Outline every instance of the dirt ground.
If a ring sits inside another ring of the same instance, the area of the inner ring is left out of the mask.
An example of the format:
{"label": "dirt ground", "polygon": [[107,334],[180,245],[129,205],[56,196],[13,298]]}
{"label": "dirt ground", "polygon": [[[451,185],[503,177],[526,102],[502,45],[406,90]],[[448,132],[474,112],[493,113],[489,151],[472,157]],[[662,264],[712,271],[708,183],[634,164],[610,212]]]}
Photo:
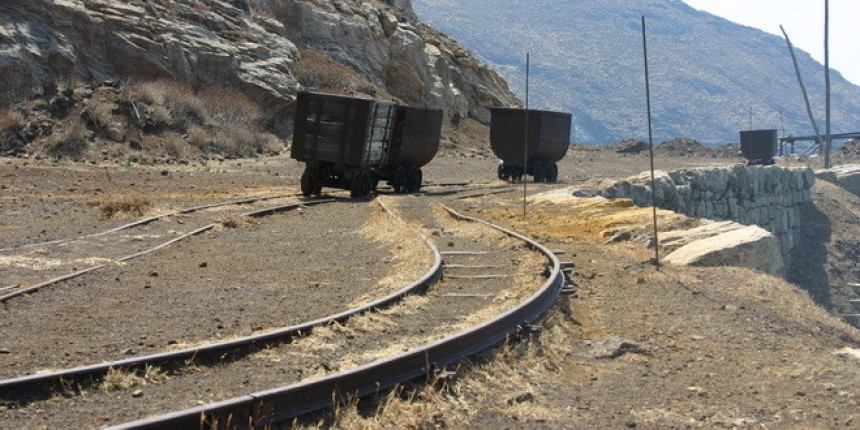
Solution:
{"label": "dirt ground", "polygon": [[[560,259],[574,262],[575,295],[561,297],[542,322],[543,334],[538,338],[512,343],[463,363],[456,379],[445,385],[395,393],[371,407],[344,408],[298,425],[379,428],[625,428],[747,427],[752,428],[858,428],[860,333],[814,303],[803,287],[746,269],[664,267],[657,271],[649,262],[652,253],[636,241],[603,246],[597,238],[564,227],[582,222],[581,216],[550,206],[533,206],[533,222],[521,217],[521,191],[506,193],[450,202],[458,210],[508,226],[565,252]],[[126,163],[85,164],[0,158],[0,289],[14,286],[8,275],[23,265],[42,263],[48,271],[52,256],[37,245],[22,253],[22,246],[92,234],[144,217],[213,201],[297,193],[302,165],[284,155],[250,160],[231,160],[183,165],[142,166]],[[168,322],[192,300],[211,310],[198,315],[199,334],[191,335],[190,343],[244,324],[244,316],[257,303],[278,299],[278,294],[249,298],[248,308],[218,305],[218,297],[205,294],[206,283],[214,277],[240,278],[248,270],[272,270],[267,282],[274,283],[281,265],[308,267],[309,277],[295,282],[314,286],[312,264],[331,263],[344,270],[331,276],[347,277],[360,266],[362,275],[378,270],[386,262],[362,260],[367,243],[356,239],[354,248],[338,249],[336,242],[360,229],[353,221],[368,203],[355,203],[356,209],[325,212],[329,227],[313,227],[297,218],[278,224],[276,228],[308,230],[301,240],[278,247],[280,255],[263,256],[250,269],[246,262],[253,257],[254,243],[270,240],[263,230],[248,240],[246,256],[218,255],[218,241],[207,241],[205,257],[181,248],[159,260],[159,273],[108,273],[98,276],[130,277],[147,290],[165,289],[191,275],[199,295],[160,303],[156,294],[142,308],[156,308],[151,317]],[[838,283],[857,282],[857,208],[835,205],[841,191],[825,185],[815,189],[816,201],[827,201],[813,214],[827,218],[828,240],[815,249],[819,271],[839,274]],[[598,178],[623,177],[647,170],[648,156],[584,149],[570,152],[560,165],[560,182],[567,186]],[[478,152],[437,158],[424,169],[427,183],[466,181],[483,184],[495,183],[495,160]],[[41,323],[55,321],[57,335],[43,338],[34,332],[29,348],[52,348],[61,341],[64,326],[71,332],[86,310],[59,299],[41,303]],[[680,156],[660,158],[656,167],[664,170],[701,165],[724,165],[741,160]],[[55,364],[75,363],[78,352],[88,360],[99,354],[129,355],[129,350],[112,351],[110,338],[83,352],[70,345]],[[306,293],[318,300],[352,300],[363,291],[330,291],[322,286]],[[155,332],[139,334],[142,351],[156,343],[176,344],[187,340]],[[170,237],[193,228],[192,216],[159,228],[159,236]],[[1,304],[1,330],[14,330],[18,305]],[[527,184],[527,195],[552,190],[551,185]],[[129,318],[146,332],[145,312],[136,312]],[[15,345],[0,344],[0,360],[14,352]],[[307,248],[326,262],[302,259]],[[270,316],[265,324],[279,325],[286,316]],[[229,225],[230,214],[218,217],[222,225]],[[857,294],[844,287],[834,294]],[[23,253],[30,259],[8,258]],[[235,292],[218,291],[219,298]],[[71,265],[81,270],[86,261]],[[233,234],[225,227],[220,236]]]}

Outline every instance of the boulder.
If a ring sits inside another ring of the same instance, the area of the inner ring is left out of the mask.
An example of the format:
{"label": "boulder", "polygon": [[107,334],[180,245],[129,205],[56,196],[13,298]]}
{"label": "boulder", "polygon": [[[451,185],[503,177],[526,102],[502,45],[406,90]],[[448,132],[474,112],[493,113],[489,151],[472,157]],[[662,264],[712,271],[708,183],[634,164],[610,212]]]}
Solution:
{"label": "boulder", "polygon": [[[785,267],[779,239],[768,231],[756,226],[742,226],[735,224],[739,227],[715,235],[691,241],[663,258],[664,263],[678,265],[701,266],[732,266],[749,268],[773,275],[780,276],[784,274]],[[695,231],[690,234],[700,233]]]}

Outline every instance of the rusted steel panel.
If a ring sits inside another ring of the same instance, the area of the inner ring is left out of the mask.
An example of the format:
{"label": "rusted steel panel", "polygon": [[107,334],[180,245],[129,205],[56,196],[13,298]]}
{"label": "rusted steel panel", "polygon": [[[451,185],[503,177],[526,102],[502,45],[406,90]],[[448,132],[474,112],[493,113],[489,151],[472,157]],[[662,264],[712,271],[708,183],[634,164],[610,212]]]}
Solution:
{"label": "rusted steel panel", "polygon": [[389,158],[388,167],[405,166],[421,167],[430,162],[435,156],[438,150],[441,135],[442,117],[442,110],[434,109],[423,109],[399,106],[397,110],[397,118],[393,132],[391,150]]}
{"label": "rusted steel panel", "polygon": [[762,129],[760,130],[750,130],[740,131],[740,144],[741,150],[745,158],[751,161],[768,161],[772,159],[776,152],[778,147],[778,137],[776,129]]}
{"label": "rusted steel panel", "polygon": [[[568,149],[572,115],[568,113],[550,111],[528,110],[528,160],[533,161],[539,160],[550,162],[557,162],[564,157]],[[526,113],[524,109],[506,108],[491,108],[491,119],[490,142],[494,153],[508,165],[519,166],[524,165]]]}
{"label": "rusted steel panel", "polygon": [[299,92],[297,96],[295,127],[291,152],[291,157],[301,161],[321,161],[341,164],[361,168],[369,168],[381,166],[387,162],[392,128],[394,124],[397,105],[392,102],[309,92]]}

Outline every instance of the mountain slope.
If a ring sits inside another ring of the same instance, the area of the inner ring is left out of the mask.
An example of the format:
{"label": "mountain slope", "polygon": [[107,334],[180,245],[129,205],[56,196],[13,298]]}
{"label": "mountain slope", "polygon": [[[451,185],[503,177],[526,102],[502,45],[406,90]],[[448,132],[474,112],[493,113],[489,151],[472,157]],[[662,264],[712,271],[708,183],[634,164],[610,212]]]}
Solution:
{"label": "mountain slope", "polygon": [[369,1],[275,0],[5,0],[0,3],[0,108],[11,107],[22,100],[39,94],[45,86],[72,87],[90,82],[112,80],[135,81],[170,80],[189,85],[195,89],[222,88],[240,92],[264,108],[270,127],[283,136],[290,133],[296,90],[324,89],[397,99],[410,104],[444,109],[447,118],[469,117],[487,121],[490,106],[518,103],[499,75],[472,58],[472,54],[450,39],[415,19],[408,0]]}
{"label": "mountain slope", "polygon": [[[522,99],[524,93],[524,61],[527,50],[531,55],[530,105],[536,108],[564,110],[575,114],[573,140],[588,143],[606,143],[626,138],[647,136],[641,28],[641,15],[647,20],[655,142],[678,137],[690,137],[712,144],[738,141],[737,131],[750,128],[778,128],[786,134],[801,135],[812,134],[787,47],[781,38],[693,9],[679,0],[545,0],[540,2],[487,0],[414,0],[417,15],[461,42],[498,70]],[[833,132],[860,131],[860,88],[832,72]],[[805,53],[797,51],[800,65],[817,120],[824,125],[824,68]]]}

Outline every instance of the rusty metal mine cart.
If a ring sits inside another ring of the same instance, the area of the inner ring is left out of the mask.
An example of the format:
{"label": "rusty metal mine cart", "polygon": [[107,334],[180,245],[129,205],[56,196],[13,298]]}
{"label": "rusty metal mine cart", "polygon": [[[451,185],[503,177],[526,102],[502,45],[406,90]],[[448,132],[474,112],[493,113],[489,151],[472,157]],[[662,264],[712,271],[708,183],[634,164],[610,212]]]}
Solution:
{"label": "rusty metal mine cart", "polygon": [[514,108],[491,108],[490,142],[493,151],[501,160],[497,173],[500,180],[520,181],[524,175],[531,175],[535,182],[556,182],[558,178],[558,163],[566,154],[570,145],[569,141],[572,114],[552,111],[529,110],[526,122],[526,110]]}
{"label": "rusty metal mine cart", "polygon": [[306,164],[301,179],[301,190],[304,195],[320,194],[324,186],[349,190],[352,197],[365,197],[375,190],[379,180],[385,180],[398,192],[416,192],[420,190],[422,179],[421,167],[433,159],[438,149],[442,118],[442,110],[425,110],[399,106],[394,102],[310,92],[298,92],[291,157]]}

